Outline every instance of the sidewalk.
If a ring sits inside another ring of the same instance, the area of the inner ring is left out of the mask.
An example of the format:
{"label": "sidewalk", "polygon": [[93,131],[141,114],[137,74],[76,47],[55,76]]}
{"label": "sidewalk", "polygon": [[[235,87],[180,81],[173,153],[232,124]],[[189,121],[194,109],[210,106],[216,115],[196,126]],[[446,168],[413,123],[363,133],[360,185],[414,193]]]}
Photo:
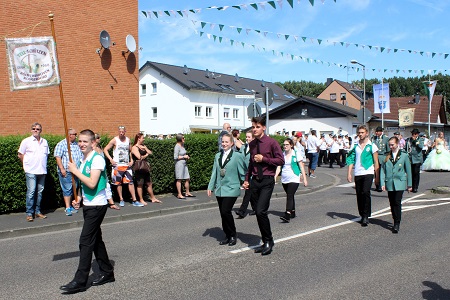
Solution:
{"label": "sidewalk", "polygon": [[[208,197],[206,191],[202,191],[193,191],[194,198],[188,198],[181,200],[170,194],[156,195],[163,203],[160,204],[148,202],[148,205],[144,207],[133,207],[129,201],[119,210],[109,209],[103,223],[112,223],[129,220],[147,218],[214,207],[218,207],[214,195]],[[32,222],[27,222],[25,213],[19,213],[0,215],[0,239],[64,230],[73,228],[82,227],[83,222],[82,209],[77,213],[70,216],[66,216],[62,207],[54,211],[44,212],[47,216],[47,220],[36,219]],[[306,194],[334,185],[338,180],[336,172],[330,171],[319,168],[318,177],[308,179],[308,187],[300,186],[298,194]],[[278,179],[273,192],[272,197],[285,197],[285,193]],[[241,203],[244,192],[242,190],[241,195],[236,202],[236,206]]]}

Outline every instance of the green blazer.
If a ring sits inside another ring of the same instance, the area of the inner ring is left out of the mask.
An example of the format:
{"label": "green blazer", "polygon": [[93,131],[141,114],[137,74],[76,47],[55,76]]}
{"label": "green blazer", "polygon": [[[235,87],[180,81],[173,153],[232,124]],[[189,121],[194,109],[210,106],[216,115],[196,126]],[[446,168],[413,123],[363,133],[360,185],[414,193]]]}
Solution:
{"label": "green blazer", "polygon": [[424,139],[422,138],[418,138],[414,141],[411,137],[405,140],[405,149],[408,154],[409,154],[410,160],[412,164],[422,164],[423,162],[423,158],[422,149],[424,146]]}
{"label": "green blazer", "polygon": [[213,168],[209,184],[207,189],[214,192],[217,197],[236,197],[240,196],[240,187],[245,178],[244,156],[239,152],[231,150],[231,151],[225,162],[223,169],[225,169],[225,174],[223,177],[221,174],[221,169],[222,151],[216,154],[214,160]]}
{"label": "green blazer", "polygon": [[251,157],[249,149],[249,145],[247,144],[245,144],[245,145],[241,147],[239,151],[243,155],[244,159],[244,161],[245,171],[249,170],[248,169],[250,158]]}
{"label": "green blazer", "polygon": [[386,135],[382,134],[379,139],[376,135],[372,139],[372,143],[376,145],[378,149],[378,155],[379,165],[381,166],[382,162],[383,164],[386,157],[386,156],[390,151],[388,144],[389,139]]}
{"label": "green blazer", "polygon": [[391,158],[384,162],[381,167],[380,178],[380,182],[381,186],[385,186],[387,191],[403,191],[412,186],[412,182],[411,165],[408,154],[400,150],[399,154],[397,156],[395,161]]}

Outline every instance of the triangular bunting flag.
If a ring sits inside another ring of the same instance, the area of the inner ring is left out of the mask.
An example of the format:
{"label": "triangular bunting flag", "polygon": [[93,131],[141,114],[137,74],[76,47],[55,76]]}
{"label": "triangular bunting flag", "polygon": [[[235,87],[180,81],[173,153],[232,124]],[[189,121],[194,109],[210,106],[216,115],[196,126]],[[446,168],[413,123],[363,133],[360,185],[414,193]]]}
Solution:
{"label": "triangular bunting flag", "polygon": [[258,10],[258,7],[256,3],[251,3],[250,6],[251,6],[256,10]]}
{"label": "triangular bunting flag", "polygon": [[276,6],[275,1],[268,1],[267,3],[273,7],[275,10],[276,8]]}
{"label": "triangular bunting flag", "polygon": [[293,7],[293,0],[287,0],[287,1],[291,7],[292,9]]}

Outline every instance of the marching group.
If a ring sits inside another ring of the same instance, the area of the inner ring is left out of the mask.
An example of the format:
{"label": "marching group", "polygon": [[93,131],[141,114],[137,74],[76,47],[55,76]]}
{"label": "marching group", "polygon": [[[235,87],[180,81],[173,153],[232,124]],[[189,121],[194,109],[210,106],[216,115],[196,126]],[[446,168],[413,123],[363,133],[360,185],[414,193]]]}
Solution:
{"label": "marching group", "polygon": [[[237,239],[232,209],[243,188],[246,192],[241,206],[237,211],[238,218],[245,218],[249,203],[256,217],[263,244],[255,248],[254,252],[268,255],[273,251],[274,243],[268,213],[271,197],[277,176],[281,173],[281,182],[286,194],[286,210],[281,219],[287,223],[296,216],[294,196],[300,184],[308,185],[308,177],[316,179],[315,168],[327,162],[331,168],[335,160],[341,168],[348,164],[348,182],[354,181],[361,226],[368,226],[371,213],[371,187],[374,180],[377,191],[387,191],[394,223],[392,232],[398,233],[401,219],[401,199],[405,190],[417,193],[424,156],[423,149],[426,142],[417,129],[411,130],[412,136],[403,141],[397,132],[391,139],[384,135],[382,127],[377,127],[375,136],[370,140],[368,126],[358,125],[356,142],[352,144],[348,136],[324,135],[318,138],[315,130],[311,130],[309,137],[304,139],[301,131],[283,141],[283,152],[278,142],[265,134],[266,126],[264,118],[252,118],[252,129],[247,132],[245,144],[239,138],[239,130],[231,131],[231,126],[226,122],[218,140],[219,150],[215,157],[207,192],[208,196],[215,195],[218,203],[225,239],[220,241],[220,245],[235,246]],[[153,153],[144,144],[144,134],[137,133],[132,146],[123,126],[119,126],[119,134],[110,141],[104,149],[100,149],[100,136],[89,130],[82,130],[76,143],[77,131],[69,129],[69,146],[65,138],[57,144],[54,152],[67,215],[77,211],[82,199],[84,222],[79,241],[80,256],[78,269],[72,281],[60,287],[64,293],[75,293],[85,290],[91,265],[92,254],[95,254],[101,274],[91,284],[95,286],[115,281],[113,269],[104,244],[100,227],[108,207],[116,209],[124,205],[122,194],[122,184],[128,184],[134,207],[147,205],[143,198],[144,185],[149,194],[151,202],[162,203],[153,194],[149,164],[144,160]],[[23,163],[27,183],[26,206],[27,221],[33,221],[33,216],[43,219],[47,217],[39,210],[44,186],[49,148],[46,140],[40,136],[43,127],[37,122],[31,126],[32,135],[22,141],[17,154]],[[194,197],[189,190],[189,173],[186,162],[190,158],[184,147],[184,135],[178,134],[174,154],[177,198]],[[425,162],[423,167],[438,170],[450,168],[450,154],[447,150],[443,133],[439,133]],[[112,183],[117,186],[117,191],[120,201],[118,206],[113,202],[105,166],[105,158],[112,164]],[[82,193],[71,202],[74,190],[72,180],[79,180]],[[133,183],[132,166],[135,173],[135,178],[139,200],[137,200]],[[185,180],[185,193],[182,195],[181,182]],[[70,150],[72,161],[67,157]],[[304,166],[308,156],[308,167]],[[113,157],[109,152],[112,148]]]}

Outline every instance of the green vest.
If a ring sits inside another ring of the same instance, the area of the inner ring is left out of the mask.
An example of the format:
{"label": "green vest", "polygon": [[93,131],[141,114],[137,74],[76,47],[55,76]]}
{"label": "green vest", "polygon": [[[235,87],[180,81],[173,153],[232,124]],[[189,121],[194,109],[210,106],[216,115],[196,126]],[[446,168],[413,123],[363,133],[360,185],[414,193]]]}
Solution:
{"label": "green vest", "polygon": [[[372,151],[372,144],[367,144],[363,150],[361,154],[360,161],[361,159],[361,164],[366,170],[370,168],[374,163],[374,161]],[[355,163],[356,157],[356,153],[355,149],[358,145],[356,143],[355,145],[349,152],[346,161],[347,165],[354,165]]]}
{"label": "green vest", "polygon": [[297,158],[296,154],[297,154],[295,150],[293,150],[293,152],[291,160],[291,167],[295,175],[299,176],[301,173],[300,166],[299,168]]}
{"label": "green vest", "polygon": [[[107,179],[106,170],[102,170],[99,180],[96,187],[93,189],[88,188],[85,184],[81,183],[83,192],[87,200],[92,201],[98,193],[106,188]],[[88,177],[90,177],[91,169],[92,162],[95,157],[95,156],[99,155],[95,150],[94,153],[89,161],[86,161],[84,167],[82,171],[82,174]]]}

